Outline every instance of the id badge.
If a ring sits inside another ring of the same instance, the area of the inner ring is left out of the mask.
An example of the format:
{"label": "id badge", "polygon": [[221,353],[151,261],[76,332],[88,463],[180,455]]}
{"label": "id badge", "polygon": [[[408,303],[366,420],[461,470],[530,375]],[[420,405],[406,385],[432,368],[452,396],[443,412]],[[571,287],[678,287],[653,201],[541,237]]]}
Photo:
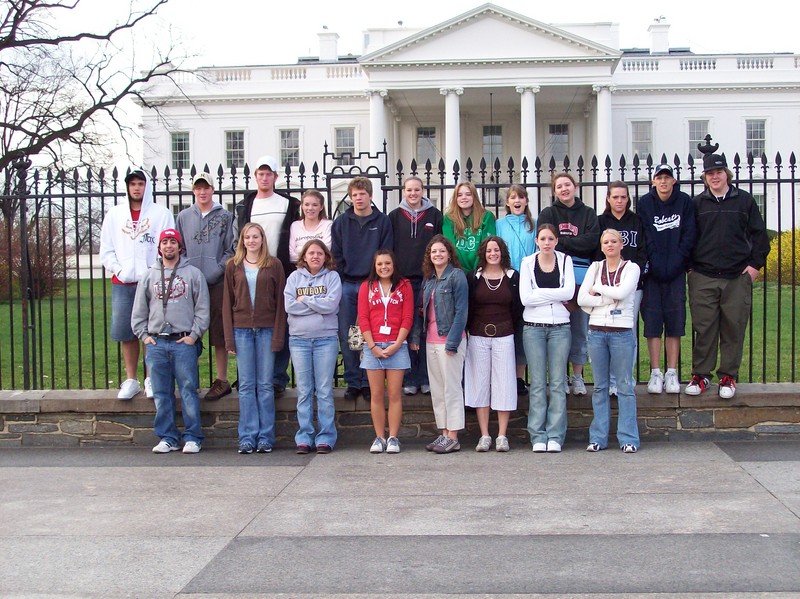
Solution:
{"label": "id badge", "polygon": [[622,315],[622,310],[620,309],[613,309],[609,311],[612,316]]}
{"label": "id badge", "polygon": [[380,327],[379,332],[382,335],[389,335],[391,332],[391,327],[385,325]]}

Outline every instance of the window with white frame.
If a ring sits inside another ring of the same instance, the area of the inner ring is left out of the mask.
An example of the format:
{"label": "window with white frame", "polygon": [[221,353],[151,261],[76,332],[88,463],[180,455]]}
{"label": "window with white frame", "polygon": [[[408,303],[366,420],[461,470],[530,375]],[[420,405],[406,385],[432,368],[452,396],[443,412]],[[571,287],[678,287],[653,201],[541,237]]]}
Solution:
{"label": "window with white frame", "polygon": [[436,127],[418,127],[416,138],[416,157],[418,168],[423,168],[429,159],[433,168],[437,165],[436,136]]}
{"label": "window with white frame", "polygon": [[765,193],[752,193],[752,196],[757,206],[763,219],[765,216]]}
{"label": "window with white frame", "polygon": [[171,163],[173,169],[181,169],[188,170],[190,167],[190,137],[189,132],[173,132],[171,135]]}
{"label": "window with white frame", "polygon": [[759,160],[766,150],[766,123],[765,119],[747,119],[745,123],[746,127],[746,155],[752,154],[755,160]]}
{"label": "window with white frame", "polygon": [[696,160],[702,160],[703,155],[698,149],[698,144],[705,145],[705,138],[709,131],[709,120],[688,120],[688,134],[689,154]]}
{"label": "window with white frame", "polygon": [[299,129],[280,129],[280,166],[283,167],[287,165],[294,167],[298,167],[300,163]]}
{"label": "window with white frame", "polygon": [[245,149],[244,131],[240,130],[233,130],[231,131],[225,131],[225,148],[226,164],[228,168],[234,167],[239,168],[244,167]]}
{"label": "window with white frame", "polygon": [[487,126],[483,126],[482,147],[482,155],[487,164],[487,169],[491,170],[494,166],[495,159],[502,157],[503,148],[502,137],[502,126],[498,125],[491,125]]}
{"label": "window with white frame", "polygon": [[550,124],[548,127],[548,137],[545,155],[549,154],[554,157],[557,162],[562,162],[569,152],[569,129],[568,124]]}
{"label": "window with white frame", "polygon": [[641,162],[644,161],[648,155],[652,155],[653,151],[653,121],[645,120],[643,121],[631,121],[631,147],[632,155],[638,155]]}
{"label": "window with white frame", "polygon": [[343,127],[334,129],[335,141],[334,153],[341,157],[337,159],[337,165],[350,165],[354,164],[355,148],[355,127]]}

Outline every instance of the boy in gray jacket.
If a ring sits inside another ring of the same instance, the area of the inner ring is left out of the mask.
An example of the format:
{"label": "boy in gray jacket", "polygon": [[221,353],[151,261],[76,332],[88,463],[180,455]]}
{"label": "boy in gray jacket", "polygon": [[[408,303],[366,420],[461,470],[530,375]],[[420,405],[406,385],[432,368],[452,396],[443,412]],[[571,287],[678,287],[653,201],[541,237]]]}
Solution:
{"label": "boy in gray jacket", "polygon": [[205,400],[217,400],[231,393],[231,387],[227,377],[228,356],[225,346],[222,318],[222,306],[225,265],[234,252],[233,237],[233,214],[214,201],[213,179],[209,173],[203,172],[194,176],[192,189],[196,203],[177,214],[176,227],[185,243],[185,262],[200,269],[208,285],[210,305],[209,345],[214,347],[216,373],[216,377],[205,396]]}
{"label": "boy in gray jacket", "polygon": [[177,381],[182,403],[182,415],[185,427],[183,434],[183,453],[199,453],[203,438],[197,390],[199,384],[197,362],[201,346],[196,344],[202,337],[209,325],[209,300],[206,282],[200,270],[181,261],[182,239],[177,230],[169,228],[162,231],[159,238],[158,251],[161,258],[140,279],[135,295],[131,323],[132,331],[147,347],[146,362],[152,382],[156,411],[154,430],[160,441],[153,449],[153,453],[168,453],[179,449],[179,434],[175,420],[175,404],[174,389]]}

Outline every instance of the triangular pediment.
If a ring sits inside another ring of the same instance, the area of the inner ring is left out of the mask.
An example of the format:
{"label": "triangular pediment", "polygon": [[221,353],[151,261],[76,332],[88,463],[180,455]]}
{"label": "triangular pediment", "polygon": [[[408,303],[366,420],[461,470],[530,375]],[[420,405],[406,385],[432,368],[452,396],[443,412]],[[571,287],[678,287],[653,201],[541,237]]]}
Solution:
{"label": "triangular pediment", "polygon": [[410,65],[428,66],[462,64],[532,63],[558,61],[574,62],[617,61],[621,57],[621,52],[546,24],[491,4],[486,4],[364,56],[359,61],[364,68]]}

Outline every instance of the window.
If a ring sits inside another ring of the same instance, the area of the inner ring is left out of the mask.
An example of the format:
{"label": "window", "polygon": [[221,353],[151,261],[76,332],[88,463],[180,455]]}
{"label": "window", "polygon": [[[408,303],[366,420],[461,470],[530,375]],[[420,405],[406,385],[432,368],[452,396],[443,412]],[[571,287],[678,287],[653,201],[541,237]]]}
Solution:
{"label": "window", "polygon": [[245,150],[244,131],[225,131],[225,145],[226,163],[228,168],[235,167],[241,169],[244,165]]}
{"label": "window", "polygon": [[335,128],[335,154],[340,157],[336,160],[338,165],[350,165],[354,164],[355,146],[355,128],[351,127],[345,128]]}
{"label": "window", "polygon": [[280,132],[280,166],[283,167],[287,165],[294,167],[298,167],[300,163],[299,156],[300,149],[299,146],[299,129],[282,129]]}
{"label": "window", "polygon": [[546,152],[553,156],[558,162],[563,161],[564,157],[568,155],[569,151],[569,133],[567,124],[551,124],[548,128],[548,135],[547,148]]}
{"label": "window", "polygon": [[638,155],[640,160],[645,160],[648,155],[652,155],[653,151],[653,130],[652,121],[631,121],[631,150],[633,155]]}
{"label": "window", "polygon": [[416,157],[418,168],[423,168],[429,159],[434,168],[437,163],[436,138],[436,131],[435,127],[417,127],[416,152]]}
{"label": "window", "polygon": [[689,120],[688,125],[689,130],[688,132],[689,154],[696,160],[702,160],[703,155],[698,149],[698,144],[705,145],[705,138],[709,131],[709,120]]}
{"label": "window", "polygon": [[757,206],[763,219],[765,216],[765,195],[762,193],[752,193],[753,198]]}
{"label": "window", "polygon": [[766,152],[766,121],[763,119],[746,119],[746,155],[752,154],[756,161]]}
{"label": "window", "polygon": [[493,168],[495,159],[501,157],[503,152],[502,141],[502,127],[499,125],[493,125],[489,126],[483,126],[482,154],[490,171]]}
{"label": "window", "polygon": [[190,167],[190,141],[188,132],[175,132],[171,134],[171,161],[173,169],[181,169],[188,170]]}

